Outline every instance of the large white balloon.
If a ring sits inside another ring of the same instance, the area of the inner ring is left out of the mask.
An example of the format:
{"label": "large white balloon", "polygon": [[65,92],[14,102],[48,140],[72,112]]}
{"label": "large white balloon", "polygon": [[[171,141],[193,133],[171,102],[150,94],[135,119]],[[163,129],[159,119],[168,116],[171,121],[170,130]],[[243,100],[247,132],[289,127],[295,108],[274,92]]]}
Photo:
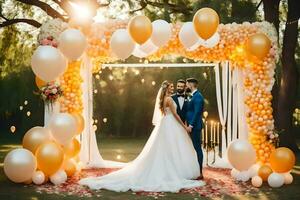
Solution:
{"label": "large white balloon", "polygon": [[268,183],[271,187],[276,188],[281,187],[284,183],[284,176],[281,174],[277,173],[273,173],[269,175],[268,179]]}
{"label": "large white balloon", "polygon": [[63,183],[67,180],[67,175],[65,171],[64,170],[60,170],[58,171],[52,175],[50,177],[50,181],[55,185],[59,185]]}
{"label": "large white balloon", "polygon": [[59,113],[52,116],[48,125],[49,129],[50,128],[53,138],[59,143],[63,145],[68,143],[72,140],[73,136],[75,136],[77,132],[76,120],[75,119],[71,114],[65,113]]}
{"label": "large white balloon", "polygon": [[13,150],[7,154],[4,160],[4,171],[7,177],[12,181],[18,183],[24,182],[31,179],[31,178],[37,167],[37,162],[35,157],[32,153],[32,152],[26,149],[20,148],[18,149]]}
{"label": "large white balloon", "polygon": [[196,49],[200,46],[202,40],[197,34],[194,29],[193,23],[191,22],[187,22],[182,25],[182,26],[179,33],[179,39],[181,43],[188,51],[192,51]]}
{"label": "large white balloon", "polygon": [[82,32],[76,29],[67,29],[60,34],[59,38],[59,42],[58,46],[62,53],[70,60],[76,60],[82,55],[85,50],[87,46],[87,42],[86,38]]}
{"label": "large white balloon", "polygon": [[244,171],[249,169],[256,161],[256,153],[253,147],[247,140],[238,139],[234,141],[229,145],[227,153],[230,164],[235,168],[240,171]]}
{"label": "large white balloon", "polygon": [[120,30],[116,30],[113,34],[110,41],[110,47],[112,51],[118,58],[123,60],[129,57],[132,53],[135,47],[135,43],[134,42],[131,38],[127,30],[125,29],[118,29]]}
{"label": "large white balloon", "polygon": [[32,57],[31,62],[32,69],[35,75],[39,77],[41,79],[46,82],[49,82],[54,80],[64,73],[67,67],[67,61],[63,55],[58,49],[51,46],[39,46],[35,51]]}
{"label": "large white balloon", "polygon": [[155,46],[160,47],[164,46],[170,39],[172,34],[171,25],[167,22],[163,20],[156,20],[152,22],[153,32],[152,30],[151,40]]}
{"label": "large white balloon", "polygon": [[245,182],[249,180],[250,176],[249,177],[249,172],[247,171],[243,171],[239,172],[239,173],[236,177],[237,180]]}
{"label": "large white balloon", "polygon": [[33,173],[32,180],[34,184],[39,185],[44,183],[45,181],[45,174],[41,171],[37,171]]}
{"label": "large white balloon", "polygon": [[132,54],[133,55],[140,58],[146,57],[154,53],[158,50],[158,47],[154,45],[152,41],[150,40],[148,40],[148,41],[141,45],[136,45],[136,47]]}
{"label": "large white balloon", "polygon": [[220,36],[218,32],[216,32],[213,36],[205,41],[200,45],[202,45],[207,48],[212,48],[218,44],[220,40]]}

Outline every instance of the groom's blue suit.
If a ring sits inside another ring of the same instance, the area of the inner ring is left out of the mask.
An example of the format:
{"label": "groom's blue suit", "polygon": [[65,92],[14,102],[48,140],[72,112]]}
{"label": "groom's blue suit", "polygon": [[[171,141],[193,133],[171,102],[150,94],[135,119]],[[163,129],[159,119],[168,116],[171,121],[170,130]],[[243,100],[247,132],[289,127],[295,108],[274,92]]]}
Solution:
{"label": "groom's blue suit", "polygon": [[201,140],[202,119],[202,116],[204,104],[204,99],[202,95],[199,91],[195,91],[189,101],[187,107],[187,114],[186,118],[188,125],[192,126],[192,130],[191,134],[193,145],[196,151],[201,173],[202,174],[203,154],[201,146],[202,141]]}

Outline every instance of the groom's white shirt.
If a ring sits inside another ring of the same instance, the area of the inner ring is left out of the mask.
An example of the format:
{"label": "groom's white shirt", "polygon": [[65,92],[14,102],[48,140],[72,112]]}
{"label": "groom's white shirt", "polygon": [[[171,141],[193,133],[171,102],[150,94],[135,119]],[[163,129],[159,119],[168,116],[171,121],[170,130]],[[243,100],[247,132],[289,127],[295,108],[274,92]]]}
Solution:
{"label": "groom's white shirt", "polygon": [[182,109],[184,102],[184,97],[178,97],[178,101],[179,103],[180,109]]}

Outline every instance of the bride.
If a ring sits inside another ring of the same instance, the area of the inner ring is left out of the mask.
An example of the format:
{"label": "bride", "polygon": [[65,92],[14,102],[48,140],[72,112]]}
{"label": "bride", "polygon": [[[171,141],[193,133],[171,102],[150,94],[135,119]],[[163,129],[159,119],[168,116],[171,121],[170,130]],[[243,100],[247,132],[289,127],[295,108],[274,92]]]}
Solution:
{"label": "bride", "polygon": [[80,180],[80,185],[86,185],[92,189],[105,189],[120,192],[124,192],[129,190],[136,191],[167,192],[177,192],[181,189],[203,186],[205,184],[203,181],[191,180],[200,176],[200,171],[195,150],[194,150],[192,142],[187,132],[187,128],[178,115],[176,111],[176,105],[171,97],[173,85],[165,80],[162,84],[157,96],[153,120],[155,127],[143,150],[135,160],[129,163],[122,169],[100,177],[86,178]]}

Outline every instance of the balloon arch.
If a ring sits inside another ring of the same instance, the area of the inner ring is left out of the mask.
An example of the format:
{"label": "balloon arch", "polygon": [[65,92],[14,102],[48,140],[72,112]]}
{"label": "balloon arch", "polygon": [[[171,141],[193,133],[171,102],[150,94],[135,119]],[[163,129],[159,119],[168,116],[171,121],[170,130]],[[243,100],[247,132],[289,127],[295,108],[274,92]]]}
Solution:
{"label": "balloon arch", "polygon": [[[216,74],[216,89],[219,115],[222,129],[221,133],[223,152],[223,157],[227,157],[225,153],[225,141],[237,141],[237,126],[239,134],[244,140],[240,143],[234,142],[229,146],[228,155],[228,160],[233,167],[241,171],[248,170],[251,165],[257,163],[261,164],[270,163],[273,170],[280,173],[286,172],[292,168],[295,158],[290,151],[282,150],[288,159],[284,161],[276,159],[275,143],[277,135],[274,130],[274,123],[271,104],[272,98],[271,92],[274,81],[275,65],[279,56],[276,30],[269,22],[219,24],[219,18],[216,12],[208,8],[203,8],[196,13],[192,22],[170,24],[163,20],[158,20],[151,22],[146,16],[135,16],[130,21],[124,20],[109,20],[103,23],[82,23],[71,20],[68,24],[58,19],[52,19],[42,25],[38,39],[40,45],[33,54],[32,61],[32,69],[36,76],[36,83],[40,90],[41,96],[45,102],[45,127],[34,127],[25,134],[23,141],[23,149],[10,153],[4,163],[4,169],[8,177],[15,182],[23,182],[30,175],[36,184],[42,184],[43,175],[47,175],[54,184],[62,183],[75,172],[80,163],[87,167],[119,167],[120,163],[103,160],[99,152],[92,122],[93,101],[92,74],[100,71],[102,66],[116,64],[120,60],[124,60],[132,55],[137,57],[146,59],[145,67],[152,65],[170,55],[179,56],[192,60],[194,65],[214,66]],[[36,164],[29,167],[27,175],[22,174],[15,176],[17,169],[20,165],[13,168],[9,159],[21,153],[26,154]],[[242,152],[235,151],[241,147],[246,151]],[[230,156],[234,152],[234,157]],[[39,171],[35,171],[38,166]]]}

